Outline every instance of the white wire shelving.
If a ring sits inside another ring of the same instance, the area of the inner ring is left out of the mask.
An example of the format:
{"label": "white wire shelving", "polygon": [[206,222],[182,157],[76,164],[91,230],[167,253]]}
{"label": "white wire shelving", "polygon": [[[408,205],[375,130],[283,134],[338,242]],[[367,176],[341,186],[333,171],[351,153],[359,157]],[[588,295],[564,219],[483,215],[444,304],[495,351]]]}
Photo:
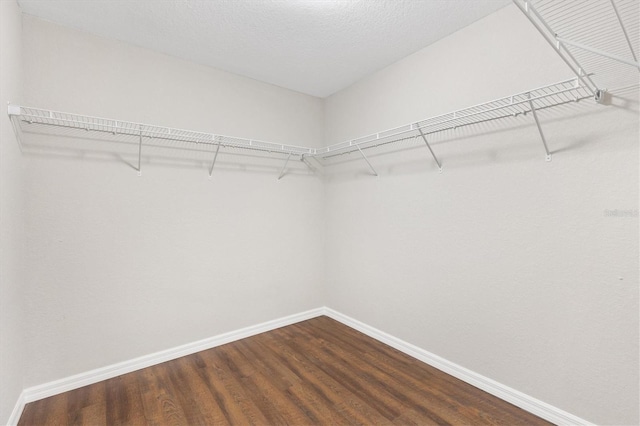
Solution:
{"label": "white wire shelving", "polygon": [[550,0],[512,0],[562,59],[595,95],[602,96],[607,88],[637,84],[640,70],[640,52],[640,2],[636,0],[570,0],[566,1]]}
{"label": "white wire shelving", "polygon": [[215,134],[49,110],[25,106],[9,105],[9,115],[19,136],[32,125],[57,127],[82,132],[98,132],[107,136],[100,138],[109,140],[109,135],[122,135],[138,138],[137,169],[139,174],[144,146],[149,140],[184,142],[211,146],[212,155],[209,171],[210,178],[221,149],[251,150],[285,155],[286,159],[278,177],[282,179],[291,157],[298,157],[313,171],[306,158],[325,160],[341,154],[358,152],[374,174],[378,175],[363,150],[417,138],[425,143],[441,172],[442,164],[429,143],[428,135],[462,127],[497,120],[504,120],[528,114],[535,120],[548,161],[551,155],[536,111],[594,97],[596,102],[605,103],[607,85],[638,83],[640,36],[640,0],[583,0],[579,1],[537,0],[512,0],[573,72],[574,78],[497,99],[473,106],[320,148],[282,144]]}
{"label": "white wire shelving", "polygon": [[105,118],[17,105],[9,105],[8,111],[13,123],[23,131],[30,125],[40,125],[84,131],[98,132],[108,135],[118,136],[123,135],[135,137],[139,139],[137,172],[141,174],[141,159],[144,138],[149,139],[191,143],[205,145],[214,145],[215,155],[209,169],[209,176],[211,176],[220,148],[233,148],[272,153],[288,154],[287,161],[292,155],[303,156],[315,153],[315,149],[302,146],[289,145],[203,132]]}
{"label": "white wire shelving", "polygon": [[253,139],[246,139],[235,137],[153,125],[89,116],[30,107],[9,105],[9,114],[18,117],[23,124],[38,124],[107,133],[115,135],[119,134],[147,138],[215,145],[227,146],[262,151],[288,153],[300,155],[314,153],[315,149],[300,146],[280,144]]}
{"label": "white wire shelving", "polygon": [[441,163],[436,156],[427,139],[428,135],[456,128],[495,120],[511,118],[531,113],[539,129],[548,160],[550,156],[537,116],[536,111],[592,97],[591,92],[578,77],[494,100],[355,139],[319,148],[280,144],[276,143],[173,128],[77,114],[9,104],[9,115],[16,126],[22,131],[28,131],[29,126],[36,125],[59,127],[85,132],[98,132],[108,135],[126,135],[138,138],[138,172],[140,172],[141,160],[144,141],[154,139],[210,145],[214,145],[215,153],[208,172],[210,177],[221,148],[238,148],[288,155],[278,178],[283,176],[290,157],[325,159],[335,155],[358,151],[374,173],[378,175],[362,150],[413,138],[420,137],[429,149],[441,172]]}
{"label": "white wire shelving", "polygon": [[[339,154],[357,151],[412,138],[419,137],[426,143],[440,168],[441,164],[434,154],[427,140],[427,135],[495,120],[512,118],[531,113],[537,121],[536,111],[593,97],[591,91],[577,77],[494,100],[455,111],[365,136],[320,148],[312,155],[326,158]],[[551,155],[547,149],[547,156]]]}

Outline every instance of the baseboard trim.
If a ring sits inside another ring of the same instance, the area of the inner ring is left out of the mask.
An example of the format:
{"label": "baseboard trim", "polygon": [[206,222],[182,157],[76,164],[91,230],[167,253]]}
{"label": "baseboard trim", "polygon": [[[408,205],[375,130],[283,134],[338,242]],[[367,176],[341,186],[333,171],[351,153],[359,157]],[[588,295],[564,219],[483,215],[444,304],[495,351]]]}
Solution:
{"label": "baseboard trim", "polygon": [[594,426],[592,423],[477,373],[391,335],[327,307],[322,307],[262,323],[133,359],[43,384],[27,388],[21,393],[9,420],[8,425],[16,425],[24,408],[25,404],[115,377],[184,356],[188,355],[309,319],[325,315],[442,371],[557,425],[581,425]]}
{"label": "baseboard trim", "polygon": [[592,423],[514,389],[486,377],[391,335],[329,308],[324,308],[324,314],[329,317],[363,333],[404,353],[430,365],[446,373],[510,403],[557,425],[583,425],[594,426]]}
{"label": "baseboard trim", "polygon": [[26,392],[22,391],[7,422],[7,426],[16,426],[21,416],[24,409],[26,403],[25,400],[25,393]]}
{"label": "baseboard trim", "polygon": [[262,323],[183,345],[89,371],[40,385],[26,388],[21,395],[22,406],[28,403],[105,380],[171,360],[242,339],[316,317],[324,315],[325,308],[321,307],[315,309]]}

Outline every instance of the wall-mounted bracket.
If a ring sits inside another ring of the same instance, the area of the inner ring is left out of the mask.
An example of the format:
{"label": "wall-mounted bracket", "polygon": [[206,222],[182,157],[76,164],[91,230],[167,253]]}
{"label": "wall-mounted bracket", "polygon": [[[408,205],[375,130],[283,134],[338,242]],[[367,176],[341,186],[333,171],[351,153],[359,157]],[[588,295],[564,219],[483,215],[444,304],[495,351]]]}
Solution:
{"label": "wall-mounted bracket", "polygon": [[21,115],[21,111],[20,106],[16,105],[9,104],[8,107],[8,115],[11,116],[17,116]]}
{"label": "wall-mounted bracket", "polygon": [[[221,142],[219,139],[218,141],[214,157],[209,169],[209,178],[211,179],[214,166],[216,162],[219,151],[220,150]],[[214,136],[214,141],[219,137],[215,136]]]}
{"label": "wall-mounted bracket", "polygon": [[595,95],[594,98],[597,103],[604,105],[610,105],[611,103],[611,94],[605,90],[597,90]]}
{"label": "wall-mounted bracket", "polygon": [[439,172],[440,173],[442,173],[442,166],[440,162],[436,156],[424,134],[421,128],[417,127],[420,134],[420,135],[428,148],[431,154],[438,166]]}
{"label": "wall-mounted bracket", "polygon": [[529,100],[529,103],[531,111],[538,129],[539,133],[541,137],[542,141],[546,154],[546,161],[549,162],[552,160],[551,154],[548,148],[546,140],[544,135],[537,115],[536,110],[531,100]]}
{"label": "wall-mounted bracket", "polygon": [[138,172],[138,176],[141,176],[141,158],[142,142],[143,138],[142,134],[142,130],[140,130],[139,139],[138,159],[138,166],[137,170]]}
{"label": "wall-mounted bracket", "polygon": [[287,157],[283,167],[280,173],[278,178],[277,179],[279,180],[283,177],[285,173],[286,167],[292,154],[291,152],[290,152]]}
{"label": "wall-mounted bracket", "polygon": [[358,144],[355,145],[358,150],[363,158],[366,162],[375,176],[378,176],[378,174],[369,161],[359,146]]}
{"label": "wall-mounted bracket", "polygon": [[305,164],[310,171],[314,174],[316,173],[316,168],[315,170],[305,157],[305,154],[302,154],[300,160],[301,162]]}
{"label": "wall-mounted bracket", "polygon": [[13,129],[16,136],[16,140],[19,148],[22,153],[23,151],[22,130],[18,122],[19,118],[21,114],[20,106],[13,105],[8,101],[8,115]]}

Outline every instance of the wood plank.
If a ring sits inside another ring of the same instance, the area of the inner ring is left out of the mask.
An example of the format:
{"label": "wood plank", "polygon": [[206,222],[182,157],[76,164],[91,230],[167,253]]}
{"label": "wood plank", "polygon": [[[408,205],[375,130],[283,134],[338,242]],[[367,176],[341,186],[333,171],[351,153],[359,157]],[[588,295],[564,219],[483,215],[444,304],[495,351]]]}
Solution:
{"label": "wood plank", "polygon": [[167,376],[167,363],[163,363],[158,365],[143,369],[133,373],[140,384],[139,388],[141,393],[142,408],[147,424],[156,424],[160,425],[167,424],[185,424],[185,414],[176,397],[172,386]]}
{"label": "wood plank", "polygon": [[[386,423],[382,414],[351,391],[332,376],[324,371],[308,360],[308,354],[304,354],[300,352],[293,353],[283,345],[270,348],[268,343],[264,345],[266,352],[271,351],[273,357],[282,360],[287,356],[296,358],[300,363],[300,368],[295,370],[308,382],[313,382],[316,386],[320,387],[322,392],[333,400],[334,408],[341,413],[347,418],[353,419],[356,424]],[[282,363],[289,364],[288,360]]]}
{"label": "wood plank", "polygon": [[[347,356],[353,357],[356,352],[374,343],[369,351],[363,352],[362,356],[352,360],[352,362],[367,362],[369,371],[388,369],[384,374],[391,378],[392,382],[398,380],[423,394],[428,395],[431,402],[435,399],[439,400],[437,405],[439,410],[448,407],[456,407],[445,415],[454,423],[460,423],[465,416],[459,416],[461,410],[472,411],[466,416],[479,418],[478,423],[489,424],[504,422],[511,424],[519,424],[519,415],[523,410],[510,404],[505,405],[503,401],[484,392],[478,392],[477,388],[425,364],[421,363],[409,356],[386,345],[381,344],[358,331],[349,328],[345,329],[343,325],[334,320],[327,318],[313,325],[313,334],[319,337],[323,336],[328,339],[323,343],[325,347],[351,347],[351,351],[346,351]],[[492,416],[493,410],[477,410],[482,406],[500,408],[504,410],[498,418]],[[413,394],[411,390],[407,389],[407,394]],[[336,328],[340,332],[333,332]],[[291,331],[296,329],[292,326]],[[428,386],[423,385],[428,382]]]}
{"label": "wood plank", "polygon": [[[425,386],[425,382],[417,379],[411,372],[406,372],[401,369],[391,368],[386,364],[369,360],[364,356],[353,351],[344,349],[352,345],[349,341],[342,341],[340,345],[330,341],[325,341],[320,344],[304,349],[318,352],[332,359],[338,359],[348,368],[357,372],[374,384],[383,385],[392,397],[398,401],[404,407],[408,406],[413,407],[413,411],[419,412],[423,417],[429,419],[437,424],[443,424],[447,423],[458,424],[465,421],[461,415],[455,405],[465,404],[469,401],[452,401],[430,386]],[[321,335],[321,330],[314,330],[316,334]]]}
{"label": "wood plank", "polygon": [[303,424],[381,424],[392,425],[467,424],[490,425],[509,424],[547,425],[545,421],[327,317],[319,317],[154,366],[55,396],[27,404],[18,425],[228,425],[245,424],[268,425]]}

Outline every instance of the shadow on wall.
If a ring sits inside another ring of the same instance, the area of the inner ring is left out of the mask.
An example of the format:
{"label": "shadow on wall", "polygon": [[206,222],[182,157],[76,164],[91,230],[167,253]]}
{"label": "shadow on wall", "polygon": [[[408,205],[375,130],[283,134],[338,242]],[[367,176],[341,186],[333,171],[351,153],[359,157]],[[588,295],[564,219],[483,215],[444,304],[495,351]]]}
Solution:
{"label": "shadow on wall", "polygon": [[[503,118],[442,131],[427,136],[429,143],[445,170],[486,166],[498,163],[519,163],[534,160],[545,162],[545,153],[543,144],[532,114],[528,113],[511,118]],[[607,127],[592,129],[586,134],[582,123],[596,121],[600,114],[614,110],[619,113],[638,117],[640,84],[615,89],[606,105],[601,105],[590,99],[570,102],[547,109],[538,110],[540,124],[552,156],[569,152],[590,149],[603,142],[612,129]],[[362,149],[377,171],[385,174],[404,175],[438,172],[438,167],[420,135],[414,134],[402,138],[384,141],[374,146]],[[343,178],[356,178],[372,175],[359,151],[328,155],[322,159],[327,175]],[[346,165],[361,164],[356,170]],[[558,134],[559,125],[563,126],[562,134]],[[608,145],[606,149],[613,150],[617,147]],[[574,131],[577,125],[580,131]]]}
{"label": "shadow on wall", "polygon": [[78,128],[59,127],[29,122],[22,120],[17,124],[18,118],[13,118],[12,123],[24,155],[34,157],[45,157],[68,161],[118,162],[135,173],[149,166],[179,169],[198,169],[203,171],[204,176],[215,175],[216,171],[233,172],[247,172],[282,177],[290,175],[306,176],[310,177],[319,176],[321,172],[317,164],[294,153],[289,159],[287,154],[230,146],[222,144],[216,157],[217,143],[195,143],[165,140],[155,138],[143,137],[141,148],[139,136],[90,131]]}
{"label": "shadow on wall", "polygon": [[[138,136],[89,131],[82,129],[31,123],[14,117],[12,121],[23,153],[27,156],[101,162],[118,162],[134,172],[149,166],[201,170],[208,175],[214,175],[216,171],[235,172],[246,172],[283,177],[287,175],[318,177],[323,175],[360,177],[373,174],[357,150],[310,158],[265,150],[223,145],[216,156],[217,144],[209,142],[194,143],[143,137],[141,148]],[[533,157],[545,161],[545,150],[531,112],[516,116],[497,119],[441,131],[426,135],[440,161],[444,160],[446,168],[479,167],[497,163],[530,161]],[[609,105],[600,105],[589,99],[568,102],[548,109],[540,108],[538,112],[542,129],[547,139],[551,155],[584,149],[599,142],[610,130],[604,128],[593,131],[588,134],[577,132],[557,137],[551,132],[546,133],[545,128],[555,130],[554,125],[561,123],[571,127],[611,109],[637,116],[639,84],[613,90]],[[414,133],[379,141],[376,145],[361,147],[367,158],[378,162],[378,168],[386,174],[399,175],[438,171],[437,166],[420,135]],[[345,167],[359,162],[365,167]]]}

